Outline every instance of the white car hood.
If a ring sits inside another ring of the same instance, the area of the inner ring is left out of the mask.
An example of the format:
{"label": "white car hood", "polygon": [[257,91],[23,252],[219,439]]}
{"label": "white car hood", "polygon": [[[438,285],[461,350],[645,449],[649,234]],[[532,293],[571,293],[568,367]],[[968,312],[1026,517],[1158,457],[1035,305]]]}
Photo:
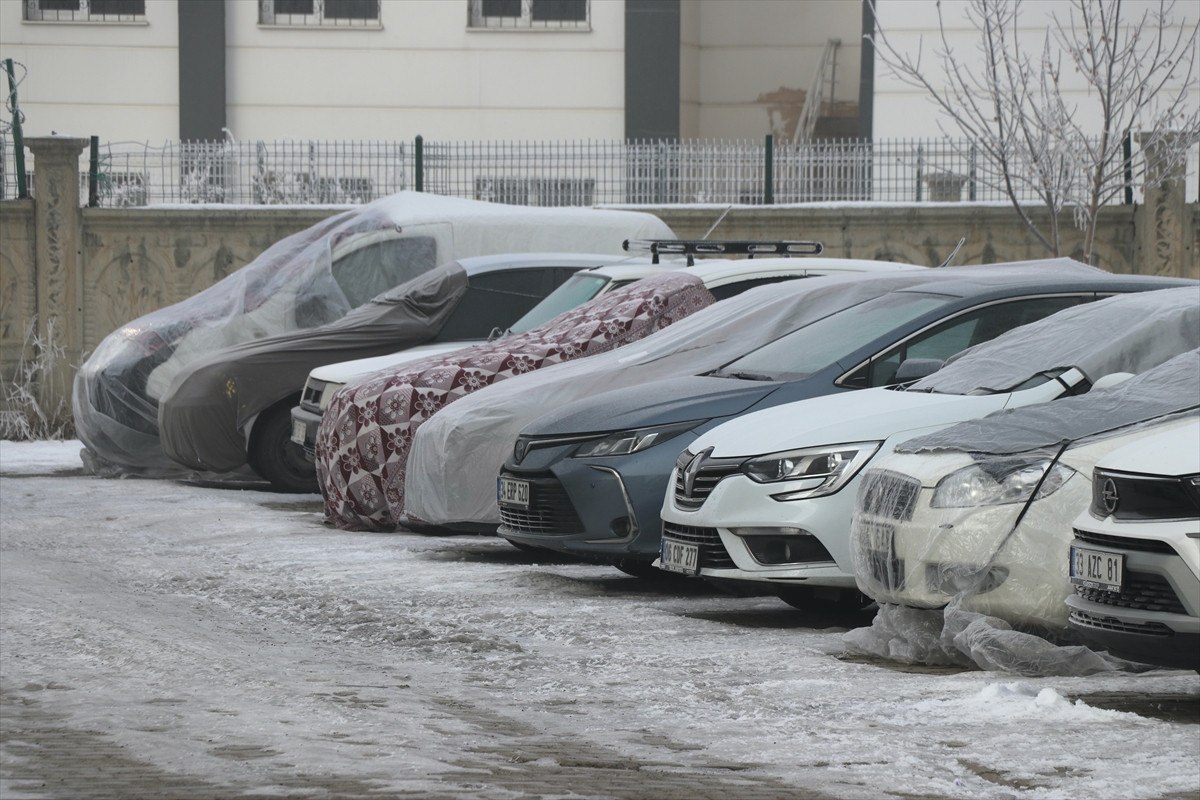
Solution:
{"label": "white car hood", "polygon": [[358,376],[429,357],[440,355],[471,346],[477,342],[461,341],[421,345],[391,354],[330,364],[310,371],[310,379],[331,383],[345,384]]}
{"label": "white car hood", "polygon": [[688,449],[695,453],[713,447],[713,457],[749,456],[792,449],[855,441],[884,440],[898,433],[941,426],[979,417],[1005,407],[1012,395],[1008,393],[985,395],[959,395],[896,391],[880,388],[825,396],[783,405],[748,414],[720,425],[697,439]]}

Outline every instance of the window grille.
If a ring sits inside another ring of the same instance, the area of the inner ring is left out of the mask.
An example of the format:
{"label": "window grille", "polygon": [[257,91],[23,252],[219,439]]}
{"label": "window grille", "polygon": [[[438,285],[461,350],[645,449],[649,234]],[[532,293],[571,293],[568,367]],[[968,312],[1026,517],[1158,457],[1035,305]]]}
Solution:
{"label": "window grille", "polygon": [[487,29],[535,30],[539,29],[560,30],[590,30],[590,0],[469,0],[469,27]]}
{"label": "window grille", "polygon": [[31,21],[70,22],[141,22],[145,20],[145,0],[25,0],[25,19]]}
{"label": "window grille", "polygon": [[530,189],[529,180],[525,178],[503,177],[475,177],[475,199],[491,202],[518,205],[530,205]]}
{"label": "window grille", "polygon": [[378,27],[380,22],[380,0],[260,0],[260,24],[305,27]]}

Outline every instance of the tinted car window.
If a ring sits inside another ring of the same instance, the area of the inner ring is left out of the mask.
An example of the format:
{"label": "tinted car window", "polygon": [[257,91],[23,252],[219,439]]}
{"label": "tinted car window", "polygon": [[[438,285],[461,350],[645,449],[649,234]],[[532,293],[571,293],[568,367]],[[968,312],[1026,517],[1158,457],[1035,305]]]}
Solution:
{"label": "tinted car window", "polygon": [[367,245],[338,258],[332,265],[332,275],[352,307],[359,306],[380,294],[425,272],[436,265],[437,255],[436,240],[430,237],[390,238]]}
{"label": "tinted car window", "polygon": [[755,287],[777,283],[805,277],[798,275],[781,275],[747,280],[737,281],[715,287],[710,287],[709,291],[714,297],[718,301],[730,298]]}
{"label": "tinted car window", "polygon": [[992,304],[966,312],[931,328],[877,356],[842,381],[842,385],[858,388],[884,386],[895,382],[895,375],[901,363],[910,358],[930,358],[944,361],[962,350],[992,339],[1009,330],[1038,320],[1084,301],[1084,296],[1071,296],[1028,298]]}
{"label": "tinted car window", "polygon": [[832,314],[783,336],[721,368],[716,375],[750,374],[780,380],[798,379],[814,373],[869,344],[880,336],[957,299],[949,296],[908,292],[893,292]]}
{"label": "tinted car window", "polygon": [[438,341],[485,339],[496,329],[504,330],[540,302],[549,292],[563,268],[544,268],[496,271],[470,277],[467,290],[438,335]]}

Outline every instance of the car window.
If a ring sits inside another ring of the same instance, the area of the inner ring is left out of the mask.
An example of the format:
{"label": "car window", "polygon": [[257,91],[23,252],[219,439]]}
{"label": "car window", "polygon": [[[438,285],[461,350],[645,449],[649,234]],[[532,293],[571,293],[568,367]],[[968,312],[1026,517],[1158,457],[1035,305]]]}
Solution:
{"label": "car window", "polygon": [[911,358],[936,359],[943,361],[963,350],[994,338],[1009,330],[1038,320],[1084,301],[1085,297],[1078,295],[1066,296],[1027,298],[999,303],[994,303],[966,312],[933,327],[872,358],[869,362],[839,381],[840,385],[856,388],[885,386],[894,383],[897,370],[904,361]]}
{"label": "car window", "polygon": [[555,281],[569,273],[569,269],[557,267],[494,271],[470,277],[465,294],[453,311],[437,337],[438,341],[485,339],[496,329],[505,330],[542,301],[556,285]]}
{"label": "car window", "polygon": [[332,265],[332,276],[352,307],[357,307],[391,288],[404,283],[434,267],[437,261],[437,244],[435,238],[423,236],[412,236],[384,239],[357,249],[335,260]]}
{"label": "car window", "polygon": [[912,292],[892,292],[826,316],[779,338],[726,365],[714,374],[721,375],[756,375],[778,380],[794,380],[813,374],[868,345],[880,336],[957,299],[951,296]]}
{"label": "car window", "polygon": [[540,326],[551,319],[592,299],[601,293],[610,282],[609,278],[602,275],[588,274],[574,274],[544,299],[509,327],[512,333],[522,333]]}
{"label": "car window", "polygon": [[717,301],[724,300],[756,287],[807,277],[802,275],[779,275],[731,282],[720,286],[710,287],[709,291]]}

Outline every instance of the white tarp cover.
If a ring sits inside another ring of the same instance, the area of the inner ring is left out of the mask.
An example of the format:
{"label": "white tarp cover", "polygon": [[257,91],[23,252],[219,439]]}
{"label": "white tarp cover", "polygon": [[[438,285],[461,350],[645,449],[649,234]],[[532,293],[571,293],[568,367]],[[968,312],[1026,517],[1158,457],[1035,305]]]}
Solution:
{"label": "white tarp cover", "polygon": [[613,210],[518,207],[405,191],[333,216],[272,245],[249,264],[196,295],[132,321],[103,339],[78,371],[73,389],[73,412],[89,465],[104,473],[170,475],[181,471],[161,450],[158,432],[158,400],[176,375],[186,366],[218,349],[272,335],[328,324],[380,293],[442,263],[467,256],[540,251],[619,253],[624,238],[675,238],[669,227],[649,213]]}
{"label": "white tarp cover", "polygon": [[353,530],[387,530],[396,526],[403,507],[407,457],[415,432],[445,407],[492,384],[523,376],[554,364],[583,358],[634,342],[715,302],[697,276],[678,270],[640,280],[562,314],[536,329],[457,351],[373,373],[337,391],[324,414],[317,434],[316,461],[318,481],[325,503],[326,519],[339,528]]}
{"label": "white tarp cover", "polygon": [[440,413],[417,432],[409,458],[404,515],[414,521],[441,525],[458,524],[499,525],[495,480],[520,432],[533,420],[570,402],[612,389],[629,388],[664,378],[691,376],[711,371],[767,343],[827,315],[894,290],[955,278],[962,268],[898,274],[827,276],[759,287],[719,303],[642,341],[639,345],[578,362],[556,366],[512,383],[493,386],[466,398]]}
{"label": "white tarp cover", "polygon": [[[863,475],[851,527],[851,544],[859,588],[882,603],[872,627],[849,632],[845,640],[855,650],[897,660],[924,663],[958,662],[1030,675],[1088,674],[1106,669],[1128,669],[1128,664],[1077,645],[1067,628],[1068,556],[1073,521],[1091,500],[1091,468],[1108,451],[1152,430],[1181,425],[1200,414],[1200,351],[1191,350],[1112,388],[996,414],[960,427],[964,436],[957,457],[948,447],[953,435],[940,437],[938,451],[887,455]],[[946,465],[935,472],[966,471],[983,499],[932,506],[926,489],[912,502],[912,479],[902,471],[932,460]],[[975,444],[1001,442],[1009,433],[1038,444],[1017,452],[1001,446],[1000,453],[975,452]]]}
{"label": "white tarp cover", "polygon": [[914,384],[911,389],[963,395],[974,390],[1008,391],[1042,371],[1076,366],[1092,381],[1112,372],[1139,373],[1187,349],[1200,346],[1200,283],[1182,287],[1121,295],[1067,309],[962,352],[934,374]]}

